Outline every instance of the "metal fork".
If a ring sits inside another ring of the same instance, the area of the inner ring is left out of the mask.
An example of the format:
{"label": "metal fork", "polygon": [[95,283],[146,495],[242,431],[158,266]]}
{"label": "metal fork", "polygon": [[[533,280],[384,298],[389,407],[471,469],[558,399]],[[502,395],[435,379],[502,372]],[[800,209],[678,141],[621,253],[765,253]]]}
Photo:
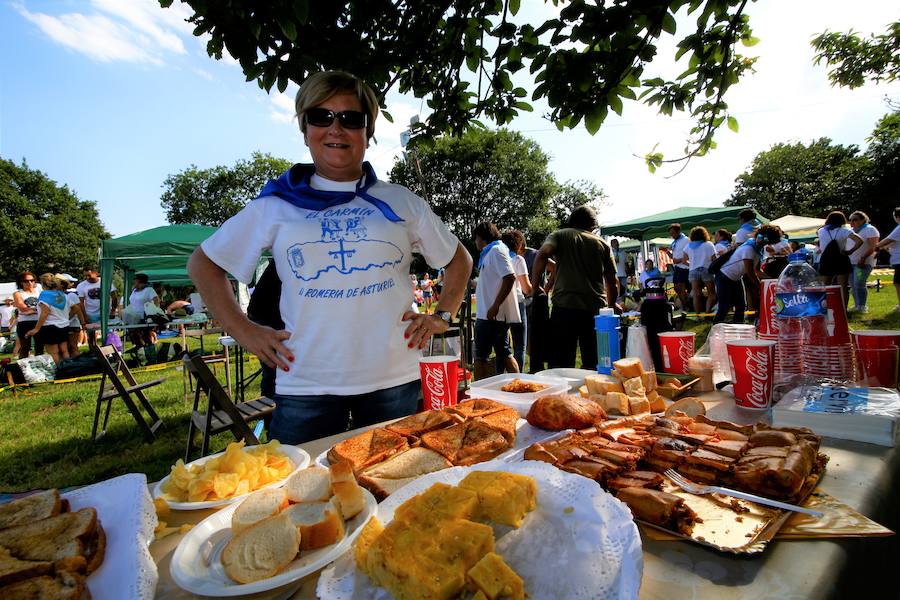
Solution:
{"label": "metal fork", "polygon": [[717,493],[749,501],[760,504],[806,514],[820,519],[823,515],[821,512],[747,493],[722,487],[698,484],[688,480],[678,473],[673,469],[669,469],[664,473],[671,481],[684,490],[692,494],[699,495],[703,495],[713,493]]}

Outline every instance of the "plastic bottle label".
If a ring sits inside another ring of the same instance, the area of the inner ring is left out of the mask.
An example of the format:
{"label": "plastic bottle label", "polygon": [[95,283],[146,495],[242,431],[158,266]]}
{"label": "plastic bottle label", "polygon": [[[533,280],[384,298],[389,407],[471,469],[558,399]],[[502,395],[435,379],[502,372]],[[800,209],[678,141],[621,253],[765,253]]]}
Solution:
{"label": "plastic bottle label", "polygon": [[775,312],[778,317],[792,317],[790,318],[824,316],[827,312],[826,292],[804,292],[780,292],[776,293],[775,305]]}

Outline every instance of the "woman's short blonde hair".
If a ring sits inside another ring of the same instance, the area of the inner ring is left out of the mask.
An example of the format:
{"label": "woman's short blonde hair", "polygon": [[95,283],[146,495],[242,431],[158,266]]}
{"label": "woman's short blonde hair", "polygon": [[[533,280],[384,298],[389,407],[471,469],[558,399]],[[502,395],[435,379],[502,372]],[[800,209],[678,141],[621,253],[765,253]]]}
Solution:
{"label": "woman's short blonde hair", "polygon": [[344,92],[353,94],[358,98],[363,110],[368,116],[366,131],[367,139],[371,139],[374,135],[375,121],[379,108],[378,100],[374,92],[368,84],[352,74],[341,71],[322,71],[309,76],[300,87],[295,98],[295,109],[301,131],[306,134],[306,124],[303,114],[309,109],[317,106],[336,94]]}
{"label": "woman's short blonde hair", "polygon": [[59,285],[59,279],[57,275],[53,273],[47,273],[40,275],[39,280],[41,285],[43,289],[51,290],[58,289]]}

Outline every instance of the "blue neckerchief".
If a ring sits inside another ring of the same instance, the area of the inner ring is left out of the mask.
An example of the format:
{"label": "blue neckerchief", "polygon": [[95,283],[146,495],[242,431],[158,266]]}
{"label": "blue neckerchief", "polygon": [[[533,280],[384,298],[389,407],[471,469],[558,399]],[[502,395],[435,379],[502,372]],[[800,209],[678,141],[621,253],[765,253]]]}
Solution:
{"label": "blue neckerchief", "polygon": [[351,202],[357,196],[373,204],[389,220],[393,222],[405,221],[395,213],[387,203],[369,194],[368,190],[378,181],[370,162],[363,162],[364,176],[358,184],[355,192],[320,190],[314,189],[310,184],[310,178],[316,172],[313,164],[296,164],[276,179],[269,180],[260,193],[259,198],[266,196],[276,196],[298,207],[314,211],[323,210]]}
{"label": "blue neckerchief", "polygon": [[859,233],[863,230],[869,227],[872,227],[870,223],[864,223],[858,228],[853,228],[854,232],[858,234]]}
{"label": "blue neckerchief", "polygon": [[644,273],[648,277],[646,278],[651,278],[660,277],[661,273],[658,268],[654,267],[655,268],[651,270]]}
{"label": "blue neckerchief", "polygon": [[747,240],[741,245],[747,245],[752,246],[757,254],[761,256],[764,248],[766,244],[761,242],[758,246],[754,238],[751,238]]}
{"label": "blue neckerchief", "polygon": [[482,269],[483,263],[487,255],[492,248],[502,246],[501,250],[506,249],[504,244],[500,240],[496,240],[486,245],[482,250],[481,250],[477,267],[480,272]]}
{"label": "blue neckerchief", "polygon": [[48,305],[61,310],[66,307],[66,294],[59,291],[46,290],[41,292],[38,298],[39,302],[42,302]]}
{"label": "blue neckerchief", "polygon": [[688,243],[688,247],[692,249],[696,249],[703,245],[706,241],[692,241]]}
{"label": "blue neckerchief", "polygon": [[758,227],[760,223],[757,219],[753,219],[753,220],[746,222],[740,226],[738,230],[744,230],[751,231]]}

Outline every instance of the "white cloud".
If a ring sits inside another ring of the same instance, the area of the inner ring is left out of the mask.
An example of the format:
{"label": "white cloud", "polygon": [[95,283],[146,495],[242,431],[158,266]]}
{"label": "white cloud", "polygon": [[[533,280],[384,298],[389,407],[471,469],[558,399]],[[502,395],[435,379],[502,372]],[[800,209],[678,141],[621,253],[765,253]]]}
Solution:
{"label": "white cloud", "polygon": [[18,2],[13,5],[21,16],[35,25],[54,42],[102,62],[121,61],[162,65],[170,55],[187,55],[181,36],[192,36],[193,26],[184,20],[193,13],[185,5],[177,4],[167,9],[161,8],[156,0],[90,0],[93,13],[77,12],[56,15],[29,11],[23,3]]}
{"label": "white cloud", "polygon": [[271,103],[271,115],[274,120],[283,123],[290,123],[296,121],[294,98],[297,87],[290,84],[284,93],[276,90],[270,93],[268,97]]}
{"label": "white cloud", "polygon": [[215,77],[210,73],[204,69],[196,68],[192,68],[192,71],[196,74],[209,81],[214,81]]}

